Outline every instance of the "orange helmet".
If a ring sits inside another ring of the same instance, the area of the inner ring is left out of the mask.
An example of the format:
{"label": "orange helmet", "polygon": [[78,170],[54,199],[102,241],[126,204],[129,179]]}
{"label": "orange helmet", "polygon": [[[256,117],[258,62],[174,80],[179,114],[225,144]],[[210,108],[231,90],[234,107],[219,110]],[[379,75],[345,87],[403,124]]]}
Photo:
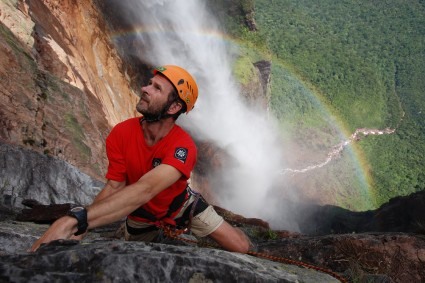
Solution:
{"label": "orange helmet", "polygon": [[165,66],[156,67],[153,72],[154,75],[158,73],[158,72],[165,76],[174,86],[177,91],[179,97],[185,102],[186,106],[186,114],[193,109],[198,96],[198,88],[196,82],[192,76],[184,69],[178,66],[172,65],[163,65]]}

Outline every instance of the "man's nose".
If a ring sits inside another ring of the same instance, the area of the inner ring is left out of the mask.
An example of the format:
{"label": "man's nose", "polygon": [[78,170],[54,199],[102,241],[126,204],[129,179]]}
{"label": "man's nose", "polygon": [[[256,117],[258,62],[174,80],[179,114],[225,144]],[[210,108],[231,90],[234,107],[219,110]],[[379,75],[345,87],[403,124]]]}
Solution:
{"label": "man's nose", "polygon": [[149,85],[144,85],[146,86],[142,86],[141,89],[141,93],[145,93],[148,94]]}

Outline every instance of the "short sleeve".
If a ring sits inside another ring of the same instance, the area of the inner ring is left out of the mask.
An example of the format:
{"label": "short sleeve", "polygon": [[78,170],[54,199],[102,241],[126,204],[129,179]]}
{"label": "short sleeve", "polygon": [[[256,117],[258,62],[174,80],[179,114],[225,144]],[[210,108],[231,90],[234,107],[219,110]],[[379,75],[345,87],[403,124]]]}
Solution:
{"label": "short sleeve", "polygon": [[122,146],[122,137],[118,134],[119,130],[115,127],[108,136],[106,140],[106,150],[108,161],[109,161],[107,173],[105,177],[108,179],[120,182],[126,181],[126,170],[124,154],[122,151],[123,147]]}
{"label": "short sleeve", "polygon": [[185,177],[189,179],[192,171],[196,163],[197,155],[197,149],[195,144],[192,139],[188,136],[182,139],[179,139],[174,142],[162,163],[167,164],[174,167],[180,171]]}

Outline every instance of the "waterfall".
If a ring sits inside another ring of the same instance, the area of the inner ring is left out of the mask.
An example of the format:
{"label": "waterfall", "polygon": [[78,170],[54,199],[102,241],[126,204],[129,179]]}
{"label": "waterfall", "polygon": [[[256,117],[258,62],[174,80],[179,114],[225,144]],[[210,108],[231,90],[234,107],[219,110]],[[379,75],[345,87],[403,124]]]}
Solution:
{"label": "waterfall", "polygon": [[143,46],[143,54],[141,60],[152,66],[170,64],[182,66],[195,76],[199,89],[199,97],[194,109],[190,114],[181,116],[178,122],[198,139],[210,140],[230,154],[237,162],[237,167],[225,168],[218,178],[221,185],[213,189],[218,190],[219,197],[217,205],[248,217],[268,219],[273,210],[272,200],[268,199],[267,192],[271,188],[280,168],[280,151],[276,144],[278,131],[273,122],[267,117],[267,113],[258,113],[258,109],[254,111],[244,104],[240,97],[240,91],[232,73],[232,61],[238,46],[225,38],[218,22],[206,8],[204,1],[194,0],[154,0],[146,1],[132,1],[131,7],[126,7],[129,22],[138,23],[137,41]]}

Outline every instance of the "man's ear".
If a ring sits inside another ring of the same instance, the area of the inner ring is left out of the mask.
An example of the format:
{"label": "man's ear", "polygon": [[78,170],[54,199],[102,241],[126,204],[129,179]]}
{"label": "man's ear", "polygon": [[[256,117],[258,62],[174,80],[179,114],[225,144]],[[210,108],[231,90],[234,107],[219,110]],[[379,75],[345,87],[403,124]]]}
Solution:
{"label": "man's ear", "polygon": [[182,108],[183,107],[181,102],[180,101],[176,101],[172,103],[167,112],[168,114],[173,115],[179,112]]}

